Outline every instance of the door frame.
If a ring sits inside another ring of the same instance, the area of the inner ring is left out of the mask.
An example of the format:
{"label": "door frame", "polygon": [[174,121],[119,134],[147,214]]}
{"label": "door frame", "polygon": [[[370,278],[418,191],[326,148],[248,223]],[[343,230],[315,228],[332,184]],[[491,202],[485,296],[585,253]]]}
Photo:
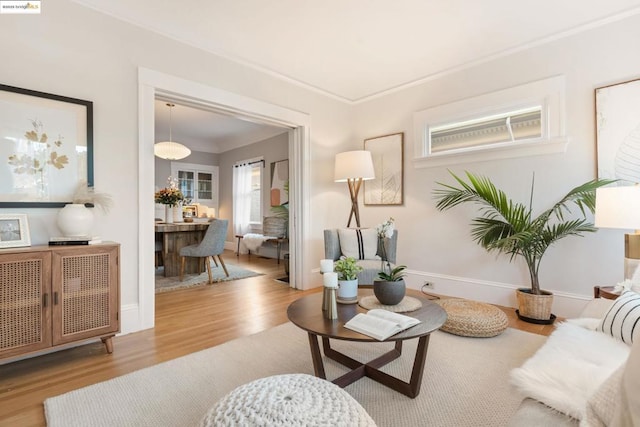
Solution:
{"label": "door frame", "polygon": [[138,175],[138,244],[138,330],[154,327],[155,313],[154,234],[152,225],[154,220],[154,204],[150,202],[155,187],[154,176],[154,104],[156,96],[166,97],[195,106],[200,106],[268,124],[289,128],[290,200],[290,269],[291,287],[304,289],[309,280],[309,250],[303,243],[308,239],[309,231],[310,134],[310,115],[171,75],[140,67],[138,71],[138,102],[139,127],[138,150],[139,162]]}

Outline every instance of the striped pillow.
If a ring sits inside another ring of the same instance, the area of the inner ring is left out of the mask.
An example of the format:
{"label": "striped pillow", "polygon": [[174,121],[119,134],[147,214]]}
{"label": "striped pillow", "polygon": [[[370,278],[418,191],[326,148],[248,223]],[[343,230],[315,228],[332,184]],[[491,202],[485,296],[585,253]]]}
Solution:
{"label": "striped pillow", "polygon": [[612,306],[602,320],[597,330],[610,335],[630,345],[637,338],[640,333],[640,294],[632,291],[627,291],[617,298]]}
{"label": "striped pillow", "polygon": [[358,260],[368,260],[381,259],[376,256],[378,244],[378,239],[376,230],[372,228],[370,229],[339,229],[338,233],[342,255],[346,257],[352,257]]}

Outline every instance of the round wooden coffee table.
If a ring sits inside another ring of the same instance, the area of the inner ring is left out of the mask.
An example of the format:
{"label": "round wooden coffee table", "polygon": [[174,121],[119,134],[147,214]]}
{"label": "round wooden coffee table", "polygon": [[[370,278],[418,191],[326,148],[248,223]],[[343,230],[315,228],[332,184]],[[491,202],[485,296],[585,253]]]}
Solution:
{"label": "round wooden coffee table", "polygon": [[[412,398],[417,397],[420,391],[430,334],[441,327],[447,319],[446,312],[438,305],[423,297],[419,291],[407,290],[407,294],[420,300],[423,304],[420,309],[403,314],[419,319],[422,323],[388,338],[385,342],[395,342],[394,349],[366,363],[362,363],[330,347],[330,339],[364,342],[381,342],[375,339],[346,328],[343,325],[358,313],[368,311],[355,304],[338,304],[338,319],[332,320],[325,318],[322,309],[322,293],[314,294],[300,298],[289,305],[287,314],[290,321],[308,333],[312,359],[316,376],[326,380],[326,376],[317,337],[321,337],[325,356],[351,369],[351,371],[331,381],[343,388],[365,376]],[[410,382],[405,382],[378,369],[401,356],[403,340],[418,338],[418,345],[414,359]],[[371,295],[372,291],[368,289],[359,289],[359,297]]]}

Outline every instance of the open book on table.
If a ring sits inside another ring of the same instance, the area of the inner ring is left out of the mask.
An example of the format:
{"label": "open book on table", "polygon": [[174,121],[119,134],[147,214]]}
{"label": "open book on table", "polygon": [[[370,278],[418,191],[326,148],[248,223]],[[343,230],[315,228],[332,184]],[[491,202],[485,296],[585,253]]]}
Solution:
{"label": "open book on table", "polygon": [[396,334],[420,323],[418,319],[404,315],[392,312],[382,309],[372,309],[366,313],[360,313],[355,316],[344,325],[347,328],[372,337],[378,340],[383,341],[391,336]]}

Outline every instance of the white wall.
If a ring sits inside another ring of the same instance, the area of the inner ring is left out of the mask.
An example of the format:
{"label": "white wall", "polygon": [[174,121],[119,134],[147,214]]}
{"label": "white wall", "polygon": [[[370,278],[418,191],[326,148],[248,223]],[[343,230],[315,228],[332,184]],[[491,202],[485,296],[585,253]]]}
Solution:
{"label": "white wall", "polygon": [[[453,183],[446,168],[416,169],[412,163],[415,139],[411,113],[431,107],[557,75],[566,75],[567,127],[570,143],[566,153],[525,158],[462,164],[448,168],[459,173],[468,170],[491,177],[497,185],[522,202],[527,202],[533,172],[536,180],[534,207],[540,210],[547,208],[571,188],[596,177],[596,152],[594,114],[594,88],[640,77],[640,56],[635,53],[640,31],[640,17],[635,17],[579,35],[505,57],[356,106],[354,117],[357,140],[397,132],[405,132],[405,203],[403,207],[361,207],[361,216],[365,225],[375,225],[392,216],[396,219],[400,233],[398,253],[399,261],[407,264],[412,271],[411,286],[418,287],[426,280],[435,282],[435,292],[472,298],[514,306],[513,287],[528,286],[529,280],[525,264],[517,262],[510,265],[508,257],[488,254],[470,239],[469,219],[478,212],[470,205],[442,213],[436,210],[432,194],[436,181]],[[623,230],[602,230],[581,238],[568,238],[553,246],[543,258],[540,273],[541,286],[556,293],[555,312],[562,315],[575,315],[596,284],[614,285],[623,278]]]}
{"label": "white wall", "polygon": [[[341,103],[199,50],[142,30],[80,6],[67,0],[47,3],[41,15],[0,15],[0,38],[6,42],[0,43],[0,82],[9,85],[94,101],[95,184],[97,188],[114,196],[115,206],[108,215],[102,215],[96,223],[95,232],[104,238],[121,243],[121,271],[122,331],[129,332],[140,329],[138,269],[143,268],[138,261],[138,198],[147,198],[151,201],[154,194],[138,194],[138,67],[144,67],[309,114],[311,118],[311,156],[315,159],[311,169],[311,194],[322,193],[334,188],[334,184],[325,178],[332,175],[333,157],[339,146],[350,141],[351,108]],[[60,234],[55,225],[56,209],[1,209],[3,213],[24,212],[29,215],[33,244],[45,244],[50,236]],[[317,198],[312,196],[310,209],[313,226],[312,257],[322,259],[322,229],[336,220],[331,212],[326,216],[316,215]],[[347,211],[349,202],[345,196],[336,203],[342,205],[337,211]],[[318,279],[308,273],[308,284]]]}

